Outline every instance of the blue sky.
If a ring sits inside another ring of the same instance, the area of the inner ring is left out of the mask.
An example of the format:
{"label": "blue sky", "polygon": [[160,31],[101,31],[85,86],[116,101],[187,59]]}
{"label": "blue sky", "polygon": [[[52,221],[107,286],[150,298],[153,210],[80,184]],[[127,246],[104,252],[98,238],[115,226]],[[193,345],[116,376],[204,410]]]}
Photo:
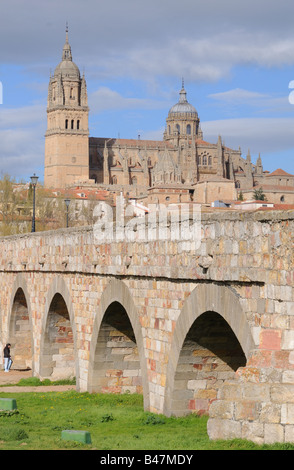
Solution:
{"label": "blue sky", "polygon": [[108,0],[108,2],[68,0],[62,2],[54,0],[11,0],[0,8],[0,80],[3,86],[3,102],[0,106],[0,172],[27,181],[34,171],[43,180],[44,164],[44,136],[46,129],[46,110],[49,75],[60,61],[65,38],[65,23],[69,23],[69,37],[74,61],[86,75],[90,113],[90,136],[132,138],[161,139],[169,108],[178,101],[178,93],[184,76],[188,99],[198,110],[205,141],[216,142],[219,134],[227,146],[241,149],[244,157],[250,148],[253,163],[261,153],[264,169],[272,171],[279,167],[294,175],[294,105],[289,102],[289,82],[294,79],[294,31],[293,27],[294,1],[250,0],[246,2],[235,0],[208,0],[204,2],[196,0],[148,0]]}

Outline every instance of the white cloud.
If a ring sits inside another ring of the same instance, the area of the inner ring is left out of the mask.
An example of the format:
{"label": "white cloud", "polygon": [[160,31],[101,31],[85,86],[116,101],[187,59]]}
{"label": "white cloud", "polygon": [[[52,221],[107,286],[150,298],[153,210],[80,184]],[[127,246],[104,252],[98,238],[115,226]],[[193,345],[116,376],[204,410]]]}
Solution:
{"label": "white cloud", "polygon": [[227,146],[237,149],[241,146],[242,152],[247,153],[248,147],[254,153],[268,153],[281,152],[290,149],[294,149],[294,138],[293,134],[294,118],[242,118],[238,119],[229,119],[223,120],[202,122],[201,126],[204,133],[204,139],[212,142],[216,142],[219,134]]}
{"label": "white cloud", "polygon": [[46,112],[44,107],[39,105],[32,105],[32,106],[10,109],[5,108],[1,106],[0,123],[0,173],[3,174],[7,173],[17,178],[26,175],[27,177],[32,173],[38,171],[43,173],[44,159],[44,136],[46,125]]}
{"label": "white cloud", "polygon": [[[98,68],[99,72],[105,76],[130,76],[137,79],[151,80],[156,76],[163,76],[184,77],[191,82],[204,81],[216,81],[220,79],[229,77],[234,66],[243,65],[256,65],[270,68],[294,64],[294,37],[290,36],[286,39],[276,37],[269,32],[252,34],[248,31],[240,31],[233,28],[228,33],[219,32],[206,36],[200,37],[193,33],[189,34],[183,33],[182,37],[179,33],[157,42],[151,39],[144,45],[136,43],[122,50],[118,50],[100,62]],[[92,61],[91,69],[95,69],[95,65]]]}
{"label": "white cloud", "polygon": [[46,120],[46,109],[44,105],[32,105],[30,106],[26,106],[19,108],[6,108],[3,106],[1,106],[0,121],[0,129],[8,129],[18,127],[27,127],[39,123]]}
{"label": "white cloud", "polygon": [[244,113],[250,108],[256,113],[260,114],[265,113],[275,113],[279,112],[288,113],[293,113],[293,107],[290,106],[289,101],[289,96],[273,96],[268,93],[261,93],[244,89],[236,88],[228,91],[207,95],[221,106],[225,106],[226,114],[232,113],[236,110]]}
{"label": "white cloud", "polygon": [[220,101],[230,103],[248,103],[248,101],[253,102],[251,101],[255,102],[260,100],[267,99],[270,97],[268,94],[264,94],[247,90],[238,88],[224,92],[217,93],[208,95],[208,97]]}
{"label": "white cloud", "polygon": [[134,109],[143,109],[148,110],[166,108],[167,104],[165,102],[148,99],[135,98],[131,97],[125,97],[116,91],[112,90],[107,87],[100,87],[97,91],[93,92],[89,97],[90,108],[93,113],[99,113],[105,111],[111,110]]}

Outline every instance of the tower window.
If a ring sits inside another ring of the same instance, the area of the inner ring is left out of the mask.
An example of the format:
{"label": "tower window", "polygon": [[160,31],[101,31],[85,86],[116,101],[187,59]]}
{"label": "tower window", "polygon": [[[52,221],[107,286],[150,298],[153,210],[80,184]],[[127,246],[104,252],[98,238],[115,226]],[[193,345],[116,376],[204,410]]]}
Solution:
{"label": "tower window", "polygon": [[65,129],[68,129],[68,119],[66,119],[65,122]]}
{"label": "tower window", "polygon": [[77,120],[77,130],[81,129],[80,128],[80,120]]}
{"label": "tower window", "polygon": [[71,129],[74,129],[74,120],[71,120]]}
{"label": "tower window", "polygon": [[74,91],[72,87],[70,90],[70,99],[74,99]]}
{"label": "tower window", "polygon": [[191,126],[189,123],[187,126],[186,132],[187,130],[187,135],[191,135]]}
{"label": "tower window", "polygon": [[180,125],[178,124],[176,124],[176,129],[179,134],[180,134]]}
{"label": "tower window", "polygon": [[203,157],[203,165],[207,165],[207,157],[205,154]]}

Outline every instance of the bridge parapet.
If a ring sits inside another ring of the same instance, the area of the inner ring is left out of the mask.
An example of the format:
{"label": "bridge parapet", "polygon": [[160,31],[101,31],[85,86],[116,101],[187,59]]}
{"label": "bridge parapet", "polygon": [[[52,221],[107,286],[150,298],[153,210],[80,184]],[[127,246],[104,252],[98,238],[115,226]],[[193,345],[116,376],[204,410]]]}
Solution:
{"label": "bridge parapet", "polygon": [[105,275],[155,277],[178,279],[200,279],[204,280],[246,282],[273,284],[275,280],[281,285],[290,285],[289,278],[293,264],[292,251],[294,215],[292,211],[267,211],[269,212],[239,213],[232,212],[220,213],[202,213],[201,218],[201,242],[190,240],[167,240],[141,241],[137,239],[133,241],[113,241],[109,243],[100,243],[91,227],[76,228],[0,238],[1,255],[0,262],[0,270],[4,272],[14,271],[79,272]]}

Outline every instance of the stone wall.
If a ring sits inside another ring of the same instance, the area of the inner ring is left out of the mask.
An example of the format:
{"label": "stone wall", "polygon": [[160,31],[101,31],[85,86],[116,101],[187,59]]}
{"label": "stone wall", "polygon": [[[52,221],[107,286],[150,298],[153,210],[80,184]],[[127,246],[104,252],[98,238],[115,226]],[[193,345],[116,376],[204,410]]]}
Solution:
{"label": "stone wall", "polygon": [[[200,246],[190,241],[165,241],[96,243],[91,227],[22,235],[0,239],[0,305],[2,346],[13,337],[14,326],[26,325],[21,333],[30,346],[33,374],[37,376],[75,374],[77,378],[77,389],[82,391],[143,392],[145,409],[160,413],[181,415],[192,412],[210,414],[208,431],[211,438],[245,437],[259,442],[294,441],[294,419],[292,391],[294,387],[294,346],[293,250],[294,212],[259,211],[243,214],[225,211],[202,215],[202,236]],[[57,293],[64,301],[63,309],[55,303]],[[18,315],[20,298],[24,314],[23,323]],[[12,355],[18,350],[18,338],[12,342]],[[47,334],[56,328],[59,334]]]}

